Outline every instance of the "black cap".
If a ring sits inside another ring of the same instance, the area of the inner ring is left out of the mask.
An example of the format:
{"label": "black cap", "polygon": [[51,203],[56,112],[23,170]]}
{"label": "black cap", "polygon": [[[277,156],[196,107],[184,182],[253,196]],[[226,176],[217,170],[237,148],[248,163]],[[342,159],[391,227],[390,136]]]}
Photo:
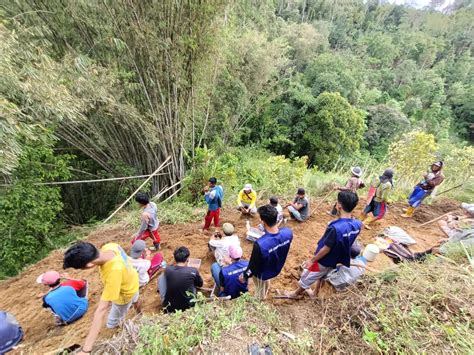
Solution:
{"label": "black cap", "polygon": [[217,183],[217,179],[215,177],[211,177],[209,180],[210,183],[215,184]]}
{"label": "black cap", "polygon": [[394,173],[393,169],[386,169],[383,174],[383,176],[389,179],[392,179],[394,174]]}

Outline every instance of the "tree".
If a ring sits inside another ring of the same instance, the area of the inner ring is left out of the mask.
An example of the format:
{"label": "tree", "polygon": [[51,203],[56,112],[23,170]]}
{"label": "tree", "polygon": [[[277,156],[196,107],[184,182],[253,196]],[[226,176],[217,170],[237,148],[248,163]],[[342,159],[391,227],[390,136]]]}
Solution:
{"label": "tree", "polygon": [[353,108],[346,99],[342,97],[339,93],[330,93],[326,92],[321,94],[314,100],[314,104],[309,107],[303,119],[305,124],[305,129],[301,141],[297,143],[299,150],[299,155],[307,155],[311,163],[323,167],[329,163],[334,162],[339,156],[343,155],[356,153],[359,149],[363,137],[364,127],[364,115],[363,111]]}
{"label": "tree", "polygon": [[367,124],[367,130],[365,133],[365,138],[370,152],[383,158],[392,139],[397,136],[400,132],[409,130],[410,122],[404,114],[397,109],[384,104],[368,107]]}

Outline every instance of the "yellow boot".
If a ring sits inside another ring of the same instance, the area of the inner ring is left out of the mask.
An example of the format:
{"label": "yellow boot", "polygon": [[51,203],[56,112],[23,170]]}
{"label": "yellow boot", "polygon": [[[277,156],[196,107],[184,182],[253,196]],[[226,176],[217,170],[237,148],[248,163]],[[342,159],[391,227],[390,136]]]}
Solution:
{"label": "yellow boot", "polygon": [[408,207],[405,213],[401,215],[401,217],[406,218],[411,218],[413,215],[415,211],[415,208],[410,206],[411,207]]}
{"label": "yellow boot", "polygon": [[376,219],[376,217],[372,216],[368,216],[367,218],[362,221],[364,222],[362,222],[365,227],[365,228],[370,230],[372,228],[368,225],[371,223],[375,221]]}

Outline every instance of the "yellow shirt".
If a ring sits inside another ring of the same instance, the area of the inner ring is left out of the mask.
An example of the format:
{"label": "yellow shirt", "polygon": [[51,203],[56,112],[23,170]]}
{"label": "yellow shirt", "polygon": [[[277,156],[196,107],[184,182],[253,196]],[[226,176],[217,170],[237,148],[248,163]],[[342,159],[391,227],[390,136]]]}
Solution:
{"label": "yellow shirt", "polygon": [[242,202],[250,205],[251,208],[255,207],[257,196],[256,192],[253,190],[252,189],[250,193],[248,193],[248,197],[244,189],[243,189],[239,192],[237,202],[239,206],[240,206]]}
{"label": "yellow shirt", "polygon": [[101,278],[104,284],[104,288],[101,296],[101,300],[108,301],[121,305],[128,304],[139,289],[139,280],[138,275],[130,259],[119,245],[114,243],[108,243],[101,248],[101,252],[113,251],[116,254],[114,258],[99,267]]}

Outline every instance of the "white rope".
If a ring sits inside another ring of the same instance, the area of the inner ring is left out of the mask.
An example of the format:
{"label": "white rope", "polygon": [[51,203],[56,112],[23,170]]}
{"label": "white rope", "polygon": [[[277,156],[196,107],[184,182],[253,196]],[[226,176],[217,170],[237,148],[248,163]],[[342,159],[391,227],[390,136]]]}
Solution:
{"label": "white rope", "polygon": [[[36,186],[45,185],[65,185],[69,184],[90,183],[102,182],[113,181],[121,180],[136,179],[145,178],[153,176],[167,175],[167,173],[160,173],[158,174],[154,174],[131,176],[120,177],[110,178],[99,179],[87,180],[65,181],[57,182],[50,182],[34,183],[32,184]],[[0,186],[11,186],[14,184],[0,184]]]}

